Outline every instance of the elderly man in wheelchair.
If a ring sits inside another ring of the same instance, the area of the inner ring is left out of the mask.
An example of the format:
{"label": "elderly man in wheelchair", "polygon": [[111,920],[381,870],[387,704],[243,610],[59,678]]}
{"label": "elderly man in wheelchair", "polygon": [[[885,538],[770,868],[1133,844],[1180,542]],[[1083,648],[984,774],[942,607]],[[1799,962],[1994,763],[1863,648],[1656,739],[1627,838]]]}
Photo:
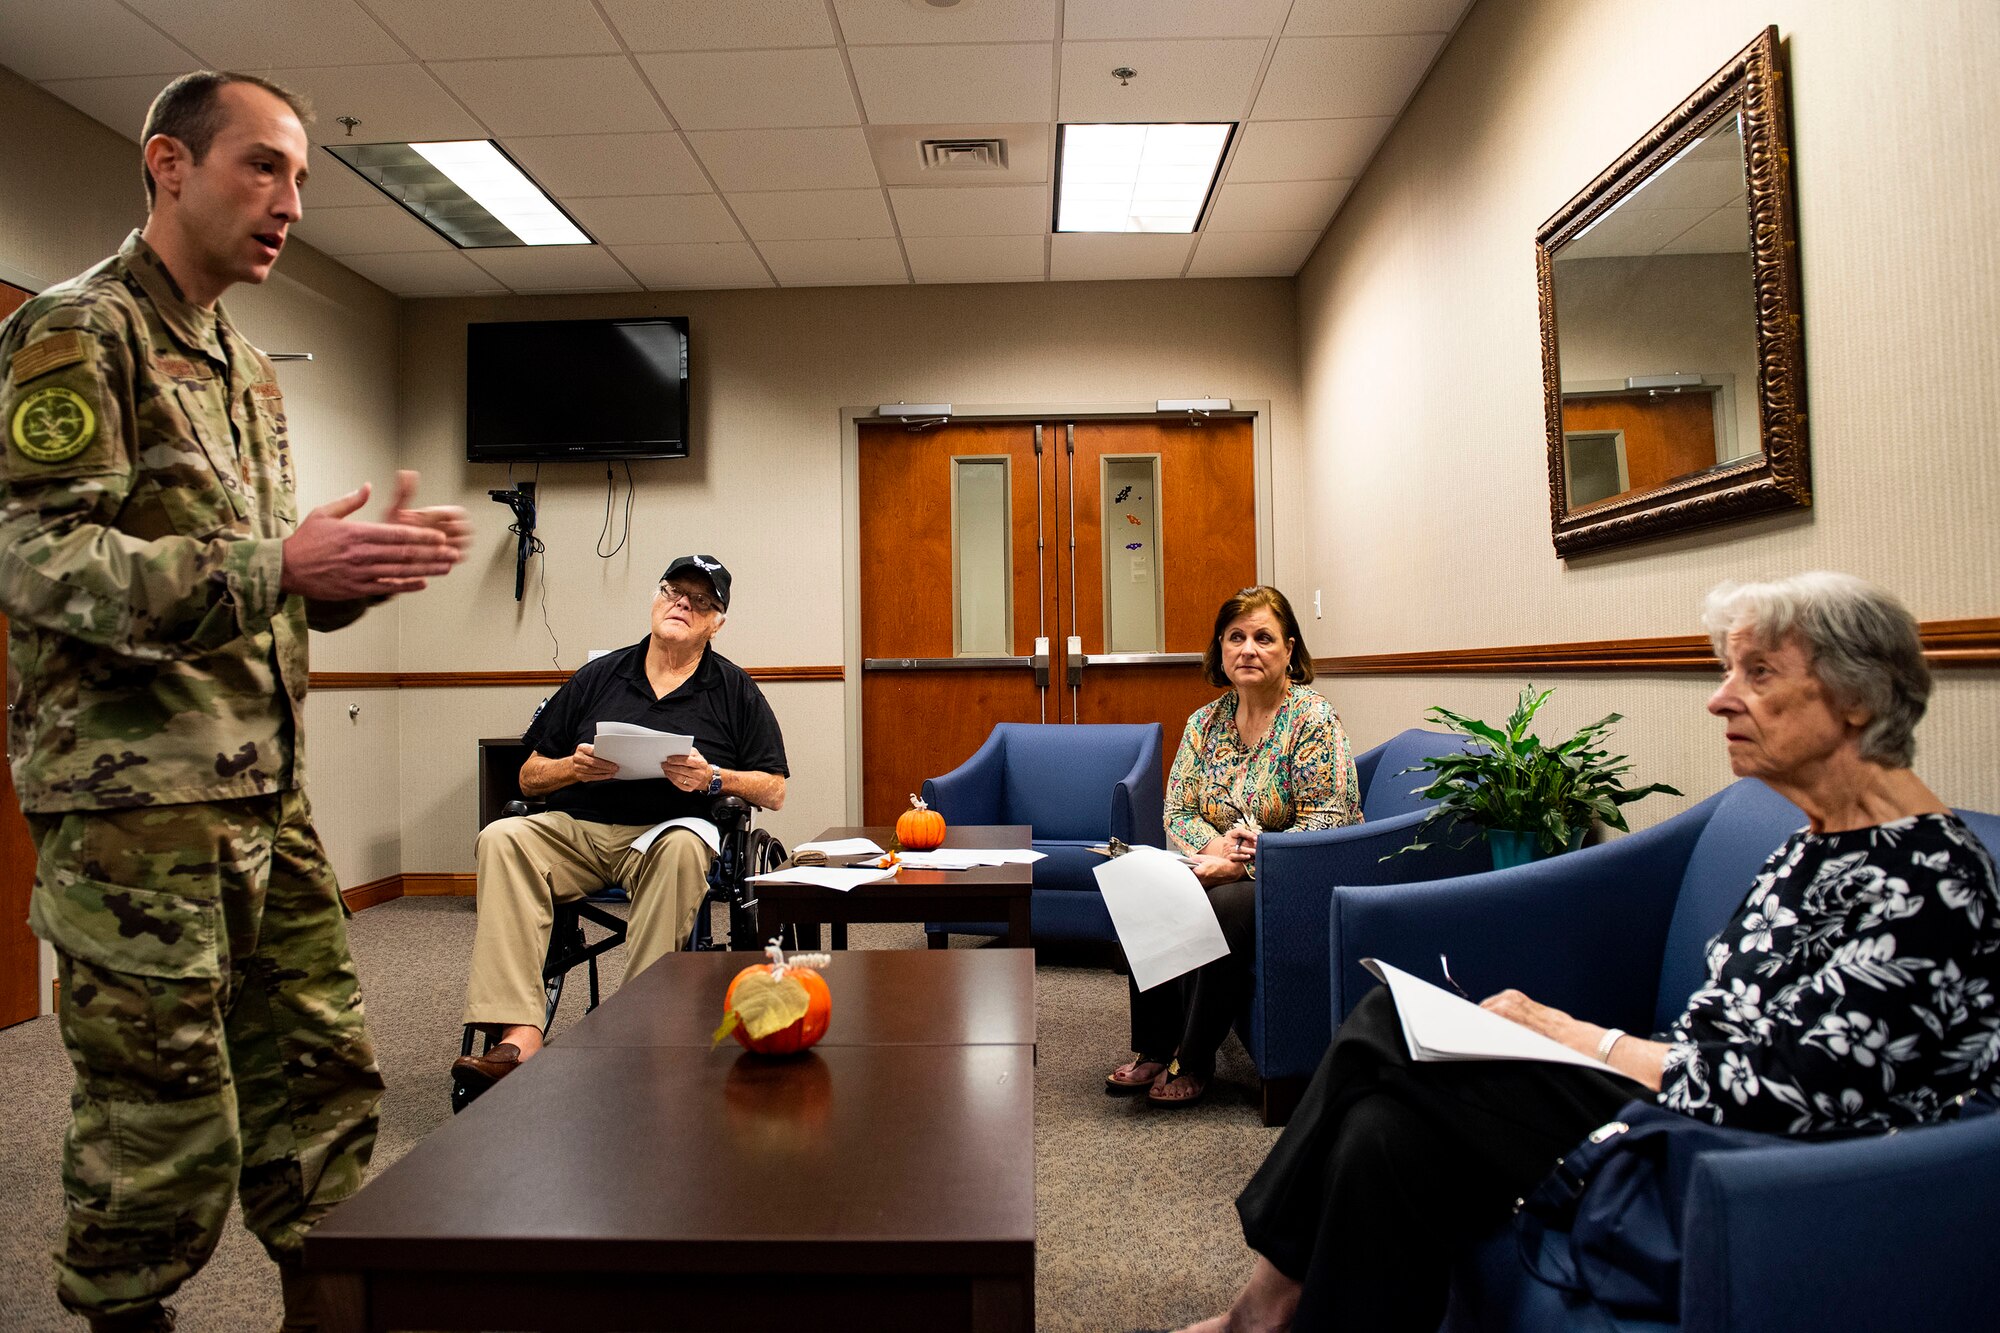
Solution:
{"label": "elderly man in wheelchair", "polygon": [[[670,562],[652,602],[650,632],[644,640],[586,663],[545,703],[522,738],[530,751],[518,775],[522,795],[544,806],[496,820],[480,831],[477,847],[477,925],[464,1021],[468,1026],[465,1052],[452,1066],[455,1105],[462,1105],[540,1051],[560,980],[549,946],[559,910],[611,884],[625,887],[632,904],[626,933],[628,977],[690,940],[719,853],[729,854],[728,878],[738,890],[755,845],[745,843],[749,805],[775,811],[783,805],[788,771],[781,733],[769,705],[750,676],[710,647],[730,604],[730,574],[714,557],[691,554]],[[695,739],[690,752],[663,760],[658,775],[635,776],[594,752],[599,723],[625,723]],[[484,1029],[493,1044],[474,1054],[470,1035]],[[594,953],[586,948],[563,966],[590,958],[594,991]],[[718,813],[730,832],[725,838],[710,818]]]}

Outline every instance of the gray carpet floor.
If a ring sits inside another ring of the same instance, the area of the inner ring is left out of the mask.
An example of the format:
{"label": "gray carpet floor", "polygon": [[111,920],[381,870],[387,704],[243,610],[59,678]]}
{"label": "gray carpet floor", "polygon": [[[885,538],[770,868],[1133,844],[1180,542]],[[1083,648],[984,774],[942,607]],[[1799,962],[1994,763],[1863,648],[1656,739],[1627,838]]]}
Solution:
{"label": "gray carpet floor", "polygon": [[[1221,1310],[1250,1267],[1231,1202],[1277,1135],[1259,1124],[1253,1071],[1233,1036],[1223,1050],[1216,1083],[1203,1105],[1169,1112],[1101,1094],[1103,1074],[1126,1056],[1126,982],[1096,960],[1043,951],[1038,960],[1038,1067],[1036,1072],[1037,1328],[1047,1333],[1169,1327]],[[475,917],[470,898],[404,898],[363,911],[352,923],[353,950],[363,978],[370,1025],[388,1087],[375,1169],[391,1164],[448,1117],[449,1062],[457,1053],[460,1011]],[[42,1017],[0,1034],[0,1331],[78,1330],[53,1299],[49,1254],[61,1230],[60,1145],[67,1118],[70,1071],[53,1019]],[[176,1297],[182,1333],[273,1330],[281,1314],[275,1270],[235,1217],[213,1260]],[[921,930],[913,926],[853,927],[854,948],[922,948]],[[557,1033],[583,1015],[581,974],[557,1018]],[[624,962],[621,949],[606,956],[608,986],[614,991]]]}

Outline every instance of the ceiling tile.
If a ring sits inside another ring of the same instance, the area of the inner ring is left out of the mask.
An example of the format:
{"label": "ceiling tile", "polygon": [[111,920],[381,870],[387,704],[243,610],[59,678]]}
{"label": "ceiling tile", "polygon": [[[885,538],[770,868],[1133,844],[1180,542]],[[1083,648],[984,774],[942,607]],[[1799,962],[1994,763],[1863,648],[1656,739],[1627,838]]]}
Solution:
{"label": "ceiling tile", "polygon": [[488,248],[464,253],[515,292],[617,290],[635,290],[639,284],[603,248],[594,246],[545,246],[498,249]]}
{"label": "ceiling tile", "polygon": [[1319,230],[1305,231],[1241,232],[1209,232],[1200,239],[1189,272],[1189,277],[1293,276],[1310,255],[1321,234]]}
{"label": "ceiling tile", "polygon": [[6,67],[30,80],[131,75],[158,75],[158,85],[200,63],[199,59],[113,0],[71,0],[59,6],[43,0],[0,0],[0,47]]}
{"label": "ceiling tile", "polygon": [[42,85],[47,91],[137,143],[152,101],[165,85],[166,78],[157,74],[50,81]]}
{"label": "ceiling tile", "polygon": [[397,204],[381,203],[360,207],[329,207],[310,210],[296,227],[296,235],[324,253],[338,257],[360,254],[451,250],[451,244]]}
{"label": "ceiling tile", "polygon": [[1053,105],[1053,54],[1049,44],[1019,45],[852,48],[849,54],[868,119],[878,125],[981,120],[1002,121],[1048,121]]}
{"label": "ceiling tile", "polygon": [[695,152],[724,192],[799,189],[865,188],[878,184],[866,137],[859,128],[705,131],[687,135]]}
{"label": "ceiling tile", "polygon": [[750,237],[756,241],[877,238],[895,236],[895,228],[879,189],[863,189],[729,194],[728,202]]}
{"label": "ceiling tile", "polygon": [[[1046,183],[1049,175],[1051,126],[1047,120],[1028,123],[969,123],[890,125],[873,124],[863,127],[881,180],[886,185],[951,188],[1008,184]],[[926,166],[921,152],[924,140],[1001,139],[1005,150],[1005,167],[975,171]]]}
{"label": "ceiling tile", "polygon": [[1049,229],[1051,214],[1050,192],[1042,186],[1000,186],[948,188],[896,188],[889,191],[902,236],[906,237],[978,237],[1045,234]]}
{"label": "ceiling tile", "polygon": [[718,195],[705,194],[577,199],[569,209],[599,243],[606,245],[636,245],[742,241],[743,233]]}
{"label": "ceiling tile", "polygon": [[709,182],[679,134],[671,132],[650,133],[509,137],[501,145],[547,190],[563,199],[618,195],[695,193],[709,190]]}
{"label": "ceiling tile", "polygon": [[1224,184],[1218,193],[1204,228],[1209,231],[1265,231],[1322,230],[1353,182],[1346,180]]}
{"label": "ceiling tile", "polygon": [[497,135],[544,135],[628,131],[656,131],[672,126],[627,56],[610,56],[492,61],[442,62],[429,67]]}
{"label": "ceiling tile", "polygon": [[[351,139],[358,143],[484,138],[487,132],[417,63],[274,70],[271,78],[311,98],[317,118],[307,130],[310,140],[322,144]],[[351,134],[335,118],[346,114],[361,121]]]}
{"label": "ceiling tile", "polygon": [[320,146],[313,146],[309,156],[309,179],[302,191],[302,201],[308,218],[318,209],[356,207],[384,204],[386,196],[376,187]]}
{"label": "ceiling tile", "polygon": [[422,60],[476,59],[488,57],[576,55],[617,52],[620,46],[588,0],[367,0],[375,15]]}
{"label": "ceiling tile", "polygon": [[353,0],[178,0],[168,3],[139,1],[150,20],[188,47],[210,68],[265,72],[276,67],[386,63],[409,59],[409,54]]}
{"label": "ceiling tile", "polygon": [[899,244],[893,239],[854,239],[850,240],[807,240],[762,242],[758,247],[781,285],[902,285],[909,281]]}
{"label": "ceiling tile", "polygon": [[508,290],[505,285],[466,259],[462,253],[454,250],[448,252],[360,255],[342,258],[339,262],[390,292],[403,296],[425,296],[503,294]]}
{"label": "ceiling tile", "polygon": [[713,288],[771,287],[775,284],[752,244],[740,241],[732,243],[617,246],[612,253],[650,290]]}
{"label": "ceiling tile", "polygon": [[[1108,44],[1067,42],[1063,44],[1060,119],[1069,122],[1111,122],[1236,121],[1246,116],[1269,42],[1260,38],[1204,41],[1132,41]],[[1122,84],[1110,71],[1121,66],[1137,70],[1137,76]]]}
{"label": "ceiling tile", "polygon": [[1051,41],[1058,35],[1057,0],[987,0],[945,8],[899,0],[833,0],[843,38],[851,46],[879,44],[935,44],[986,42]]}
{"label": "ceiling tile", "polygon": [[1094,39],[1273,36],[1279,31],[1294,0],[1229,0],[1229,4],[1209,0],[1065,0],[1063,37],[1069,41]]}
{"label": "ceiling tile", "polygon": [[1195,239],[1194,235],[1058,233],[1053,236],[1049,271],[1052,280],[1129,279],[1174,278],[1182,273]]}
{"label": "ceiling tile", "polygon": [[630,49],[637,52],[824,46],[833,46],[837,39],[823,0],[758,0],[749,4],[720,4],[713,0],[599,0]]}
{"label": "ceiling tile", "polygon": [[1282,39],[1266,75],[1253,114],[1260,121],[1365,116],[1394,116],[1404,107],[1446,39],[1441,35],[1289,38]]}
{"label": "ceiling tile", "polygon": [[660,54],[637,56],[640,65],[679,126],[688,130],[854,125],[862,123],[843,60],[833,48]]}
{"label": "ceiling tile", "polygon": [[1042,279],[1045,265],[1045,237],[1037,235],[984,236],[908,237],[904,243],[916,282],[974,282]]}
{"label": "ceiling tile", "polygon": [[1331,120],[1257,121],[1244,126],[1227,173],[1228,182],[1334,179],[1358,177],[1393,121],[1385,116]]}
{"label": "ceiling tile", "polygon": [[1471,0],[1295,0],[1285,27],[1286,36],[1313,36],[1367,34],[1449,33]]}

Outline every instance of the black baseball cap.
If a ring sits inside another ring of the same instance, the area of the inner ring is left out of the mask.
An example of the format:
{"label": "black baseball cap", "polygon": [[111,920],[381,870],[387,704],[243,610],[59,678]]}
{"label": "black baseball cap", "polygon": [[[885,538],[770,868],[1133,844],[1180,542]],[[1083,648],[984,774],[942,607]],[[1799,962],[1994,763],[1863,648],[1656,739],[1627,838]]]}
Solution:
{"label": "black baseball cap", "polygon": [[728,609],[730,597],[731,575],[724,565],[712,556],[699,554],[678,556],[668,565],[662,577],[663,581],[670,581],[679,573],[686,570],[693,570],[705,576],[712,586],[716,599],[724,612]]}

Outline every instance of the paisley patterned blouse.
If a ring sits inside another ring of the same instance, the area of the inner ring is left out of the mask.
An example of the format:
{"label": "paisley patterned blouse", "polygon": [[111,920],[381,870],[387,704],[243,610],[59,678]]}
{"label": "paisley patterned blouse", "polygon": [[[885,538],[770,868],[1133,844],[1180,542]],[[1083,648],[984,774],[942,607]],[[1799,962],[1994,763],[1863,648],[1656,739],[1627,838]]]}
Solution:
{"label": "paisley patterned blouse", "polygon": [[1329,702],[1304,685],[1290,684],[1264,738],[1246,750],[1236,727],[1238,697],[1234,689],[1190,715],[1168,780],[1165,807],[1167,833],[1187,851],[1196,852],[1247,815],[1261,831],[1317,830],[1361,822],[1359,785],[1348,739]]}

